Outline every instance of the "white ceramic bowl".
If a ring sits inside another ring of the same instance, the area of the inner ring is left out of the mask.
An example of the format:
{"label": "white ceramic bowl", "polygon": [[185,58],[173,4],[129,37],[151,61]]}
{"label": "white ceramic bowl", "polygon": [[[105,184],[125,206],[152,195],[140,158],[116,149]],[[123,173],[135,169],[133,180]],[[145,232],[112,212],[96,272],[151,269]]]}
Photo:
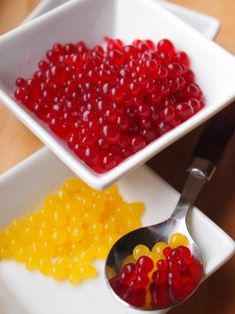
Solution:
{"label": "white ceramic bowl", "polygon": [[[97,265],[100,275],[96,278],[75,287],[63,282],[57,282],[50,278],[45,277],[36,272],[28,272],[22,264],[17,264],[13,261],[0,261],[0,313],[9,314],[23,314],[27,313],[34,314],[75,314],[79,313],[86,314],[136,314],[140,312],[125,307],[113,297],[106,285],[104,277],[104,263],[100,261]],[[22,216],[39,206],[45,195],[52,192],[63,183],[65,179],[74,175],[67,167],[48,150],[44,148],[23,162],[0,177],[0,229],[14,219]],[[144,165],[119,183],[122,195],[129,201],[144,201],[146,205],[146,211],[143,217],[143,224],[148,225],[162,221],[170,216],[179,196],[177,192]],[[200,248],[205,260],[205,272],[207,277],[224,264],[234,253],[234,241],[198,209],[194,209],[189,215],[189,227],[193,237]],[[157,311],[158,314],[164,311]]]}
{"label": "white ceramic bowl", "polygon": [[[50,12],[0,37],[0,98],[17,116],[24,123],[61,159],[79,176],[89,184],[98,189],[103,188],[118,180],[142,164],[169,145],[206,120],[227,105],[235,96],[235,60],[230,54],[212,42],[206,39],[197,32],[163,8],[153,0],[79,0],[69,2]],[[33,71],[37,62],[54,42],[63,42],[76,41],[84,38],[89,45],[101,42],[105,35],[121,38],[128,42],[135,38],[150,38],[155,41],[166,37],[171,39],[178,49],[187,51],[192,61],[192,67],[196,74],[197,81],[202,88],[206,98],[207,105],[203,110],[187,121],[158,139],[105,174],[99,175],[95,173],[82,162],[74,156],[71,151],[26,110],[14,100],[13,95],[15,78],[19,76],[29,76]]]}

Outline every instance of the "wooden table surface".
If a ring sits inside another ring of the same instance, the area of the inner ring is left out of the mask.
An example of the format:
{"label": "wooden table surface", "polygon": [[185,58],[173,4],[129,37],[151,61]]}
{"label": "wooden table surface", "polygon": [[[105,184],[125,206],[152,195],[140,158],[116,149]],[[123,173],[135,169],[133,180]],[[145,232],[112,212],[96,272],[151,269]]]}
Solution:
{"label": "wooden table surface", "polygon": [[[235,239],[235,137],[233,137],[225,152],[224,156],[218,167],[216,174],[200,195],[197,205],[212,219]],[[235,259],[233,258],[223,267],[204,283],[191,299],[170,312],[173,314],[235,314]],[[29,131],[5,108],[0,103],[0,174],[42,147],[42,143]],[[151,160],[148,164],[177,189],[180,190],[183,185],[185,177],[185,171],[191,154],[202,128],[200,127],[189,134]],[[222,26],[216,41],[230,52],[235,53],[235,0],[172,0],[172,2],[218,17],[222,21]],[[26,16],[40,1],[38,0],[0,0],[0,35],[18,25]]]}

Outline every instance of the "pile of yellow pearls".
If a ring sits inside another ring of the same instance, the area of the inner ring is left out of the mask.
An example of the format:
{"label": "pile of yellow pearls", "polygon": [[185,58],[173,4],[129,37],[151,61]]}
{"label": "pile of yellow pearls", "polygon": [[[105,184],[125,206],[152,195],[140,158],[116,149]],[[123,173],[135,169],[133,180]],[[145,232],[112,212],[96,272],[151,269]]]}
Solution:
{"label": "pile of yellow pearls", "polygon": [[50,276],[57,280],[67,280],[72,284],[76,284],[83,280],[96,276],[97,270],[93,263],[97,259],[104,259],[113,244],[122,236],[126,233],[140,227],[141,223],[140,218],[144,210],[144,204],[139,202],[128,203],[124,201],[118,190],[118,186],[114,185],[103,191],[97,191],[91,188],[78,178],[74,179],[68,179],[61,188],[59,188],[55,194],[48,195],[44,200],[42,207],[35,212],[29,214],[23,219],[14,221],[0,233],[0,259],[4,260],[13,259],[19,263],[23,263],[28,270],[39,270],[43,275]]}

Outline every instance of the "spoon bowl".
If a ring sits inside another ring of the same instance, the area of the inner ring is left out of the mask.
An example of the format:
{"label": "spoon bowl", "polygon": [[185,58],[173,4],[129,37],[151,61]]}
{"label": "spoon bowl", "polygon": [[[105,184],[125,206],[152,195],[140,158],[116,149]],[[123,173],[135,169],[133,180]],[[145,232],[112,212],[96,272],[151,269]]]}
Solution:
{"label": "spoon bowl", "polygon": [[[158,224],[146,227],[140,228],[131,232],[127,234],[122,237],[115,243],[110,251],[106,261],[105,270],[107,284],[111,291],[114,296],[115,297],[124,304],[131,307],[136,308],[136,307],[130,304],[119,296],[113,289],[111,283],[111,279],[118,275],[121,271],[122,267],[122,262],[127,256],[132,254],[134,247],[141,243],[141,244],[145,245],[151,249],[155,243],[160,241],[167,242],[171,234],[177,232],[184,234],[188,238],[189,242],[188,247],[193,255],[198,261],[202,266],[203,271],[202,276],[199,282],[200,283],[204,276],[204,260],[199,248],[193,240],[188,230],[187,226],[185,222],[172,216],[170,218]],[[174,306],[190,297],[195,291],[198,288],[199,284],[198,284],[191,293],[189,293],[185,299],[180,301],[172,301],[170,307]],[[146,308],[139,308],[137,309],[150,310],[148,311],[164,308],[164,306],[158,306],[150,305]],[[169,308],[169,305],[165,306]]]}

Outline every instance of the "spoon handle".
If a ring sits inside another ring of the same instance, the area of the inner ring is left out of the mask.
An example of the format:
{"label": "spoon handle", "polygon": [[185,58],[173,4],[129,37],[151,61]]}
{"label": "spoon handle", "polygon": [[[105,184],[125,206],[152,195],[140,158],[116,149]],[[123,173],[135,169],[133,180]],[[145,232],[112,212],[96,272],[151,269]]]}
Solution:
{"label": "spoon handle", "polygon": [[225,148],[235,129],[235,103],[233,103],[210,120],[205,127],[194,151],[191,165],[189,168],[189,175],[184,186],[183,190],[175,210],[171,216],[177,219],[181,219],[187,215],[187,212],[194,202],[205,183],[210,180],[216,168],[216,164],[221,156]]}

